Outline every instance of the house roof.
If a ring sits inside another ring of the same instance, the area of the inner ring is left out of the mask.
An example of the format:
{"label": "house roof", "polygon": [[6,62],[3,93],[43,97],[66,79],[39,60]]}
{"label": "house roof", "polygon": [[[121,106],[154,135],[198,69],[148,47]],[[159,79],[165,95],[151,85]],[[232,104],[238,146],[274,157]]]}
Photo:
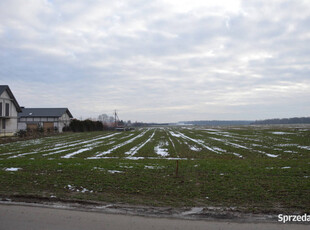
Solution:
{"label": "house roof", "polygon": [[14,106],[15,105],[17,112],[21,112],[21,108],[18,103],[13,94],[8,85],[0,85],[0,95],[5,91],[7,91],[8,94],[13,101]]}
{"label": "house roof", "polygon": [[18,114],[18,116],[19,118],[24,117],[61,117],[63,114],[68,113],[69,117],[72,118],[74,118],[68,109],[69,108],[22,108],[22,112]]}

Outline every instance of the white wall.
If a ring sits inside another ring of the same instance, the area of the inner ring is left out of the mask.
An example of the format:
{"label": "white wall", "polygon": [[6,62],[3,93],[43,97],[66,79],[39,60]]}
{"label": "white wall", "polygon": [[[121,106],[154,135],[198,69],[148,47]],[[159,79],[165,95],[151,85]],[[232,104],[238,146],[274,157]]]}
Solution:
{"label": "white wall", "polygon": [[63,127],[71,125],[70,124],[71,120],[69,115],[67,114],[69,113],[64,113],[60,118],[58,122],[58,128],[59,132],[62,132]]}
{"label": "white wall", "polygon": [[1,118],[0,131],[0,135],[13,135],[17,130],[17,111],[15,106],[13,102],[6,91],[4,91],[0,96],[0,102],[2,102],[2,116],[5,116],[5,104],[8,103],[9,103],[9,118],[7,118],[5,119],[6,125],[5,129],[2,129],[2,119],[4,118]]}

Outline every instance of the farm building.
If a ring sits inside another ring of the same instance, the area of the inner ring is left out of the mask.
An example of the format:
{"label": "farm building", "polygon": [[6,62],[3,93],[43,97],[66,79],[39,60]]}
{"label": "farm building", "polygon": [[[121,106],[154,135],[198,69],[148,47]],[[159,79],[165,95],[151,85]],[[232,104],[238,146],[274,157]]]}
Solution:
{"label": "farm building", "polygon": [[17,131],[18,125],[18,113],[22,111],[18,103],[10,89],[8,85],[0,85],[0,136],[12,136]]}
{"label": "farm building", "polygon": [[68,108],[25,108],[21,107],[22,112],[18,114],[18,129],[21,130],[32,129],[36,129],[40,127],[44,128],[44,130],[48,130],[52,131],[57,130],[62,133],[64,127],[69,125],[73,117]]}

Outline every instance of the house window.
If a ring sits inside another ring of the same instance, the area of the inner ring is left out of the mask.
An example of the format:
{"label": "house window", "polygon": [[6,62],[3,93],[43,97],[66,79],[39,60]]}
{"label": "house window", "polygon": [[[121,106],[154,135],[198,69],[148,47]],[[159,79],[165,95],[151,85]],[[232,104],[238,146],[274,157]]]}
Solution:
{"label": "house window", "polygon": [[6,105],[5,116],[9,116],[9,103],[4,104]]}
{"label": "house window", "polygon": [[2,116],[2,101],[0,104],[0,116]]}
{"label": "house window", "polygon": [[6,120],[4,118],[2,121],[2,129],[6,129]]}

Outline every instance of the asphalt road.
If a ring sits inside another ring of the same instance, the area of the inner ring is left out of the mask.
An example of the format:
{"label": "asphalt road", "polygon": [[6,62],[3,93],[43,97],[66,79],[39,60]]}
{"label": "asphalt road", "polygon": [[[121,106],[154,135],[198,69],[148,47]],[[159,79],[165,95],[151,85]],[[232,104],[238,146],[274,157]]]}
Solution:
{"label": "asphalt road", "polygon": [[275,230],[304,230],[309,229],[309,225],[295,224],[267,223],[237,223],[206,221],[174,219],[158,218],[152,218],[126,215],[110,214],[72,210],[58,209],[54,208],[30,206],[14,205],[0,204],[0,230],[84,230],[124,230],[129,229],[140,230],[175,230],[179,229],[192,230],[222,230],[226,229],[237,230],[262,230],[266,229]]}

